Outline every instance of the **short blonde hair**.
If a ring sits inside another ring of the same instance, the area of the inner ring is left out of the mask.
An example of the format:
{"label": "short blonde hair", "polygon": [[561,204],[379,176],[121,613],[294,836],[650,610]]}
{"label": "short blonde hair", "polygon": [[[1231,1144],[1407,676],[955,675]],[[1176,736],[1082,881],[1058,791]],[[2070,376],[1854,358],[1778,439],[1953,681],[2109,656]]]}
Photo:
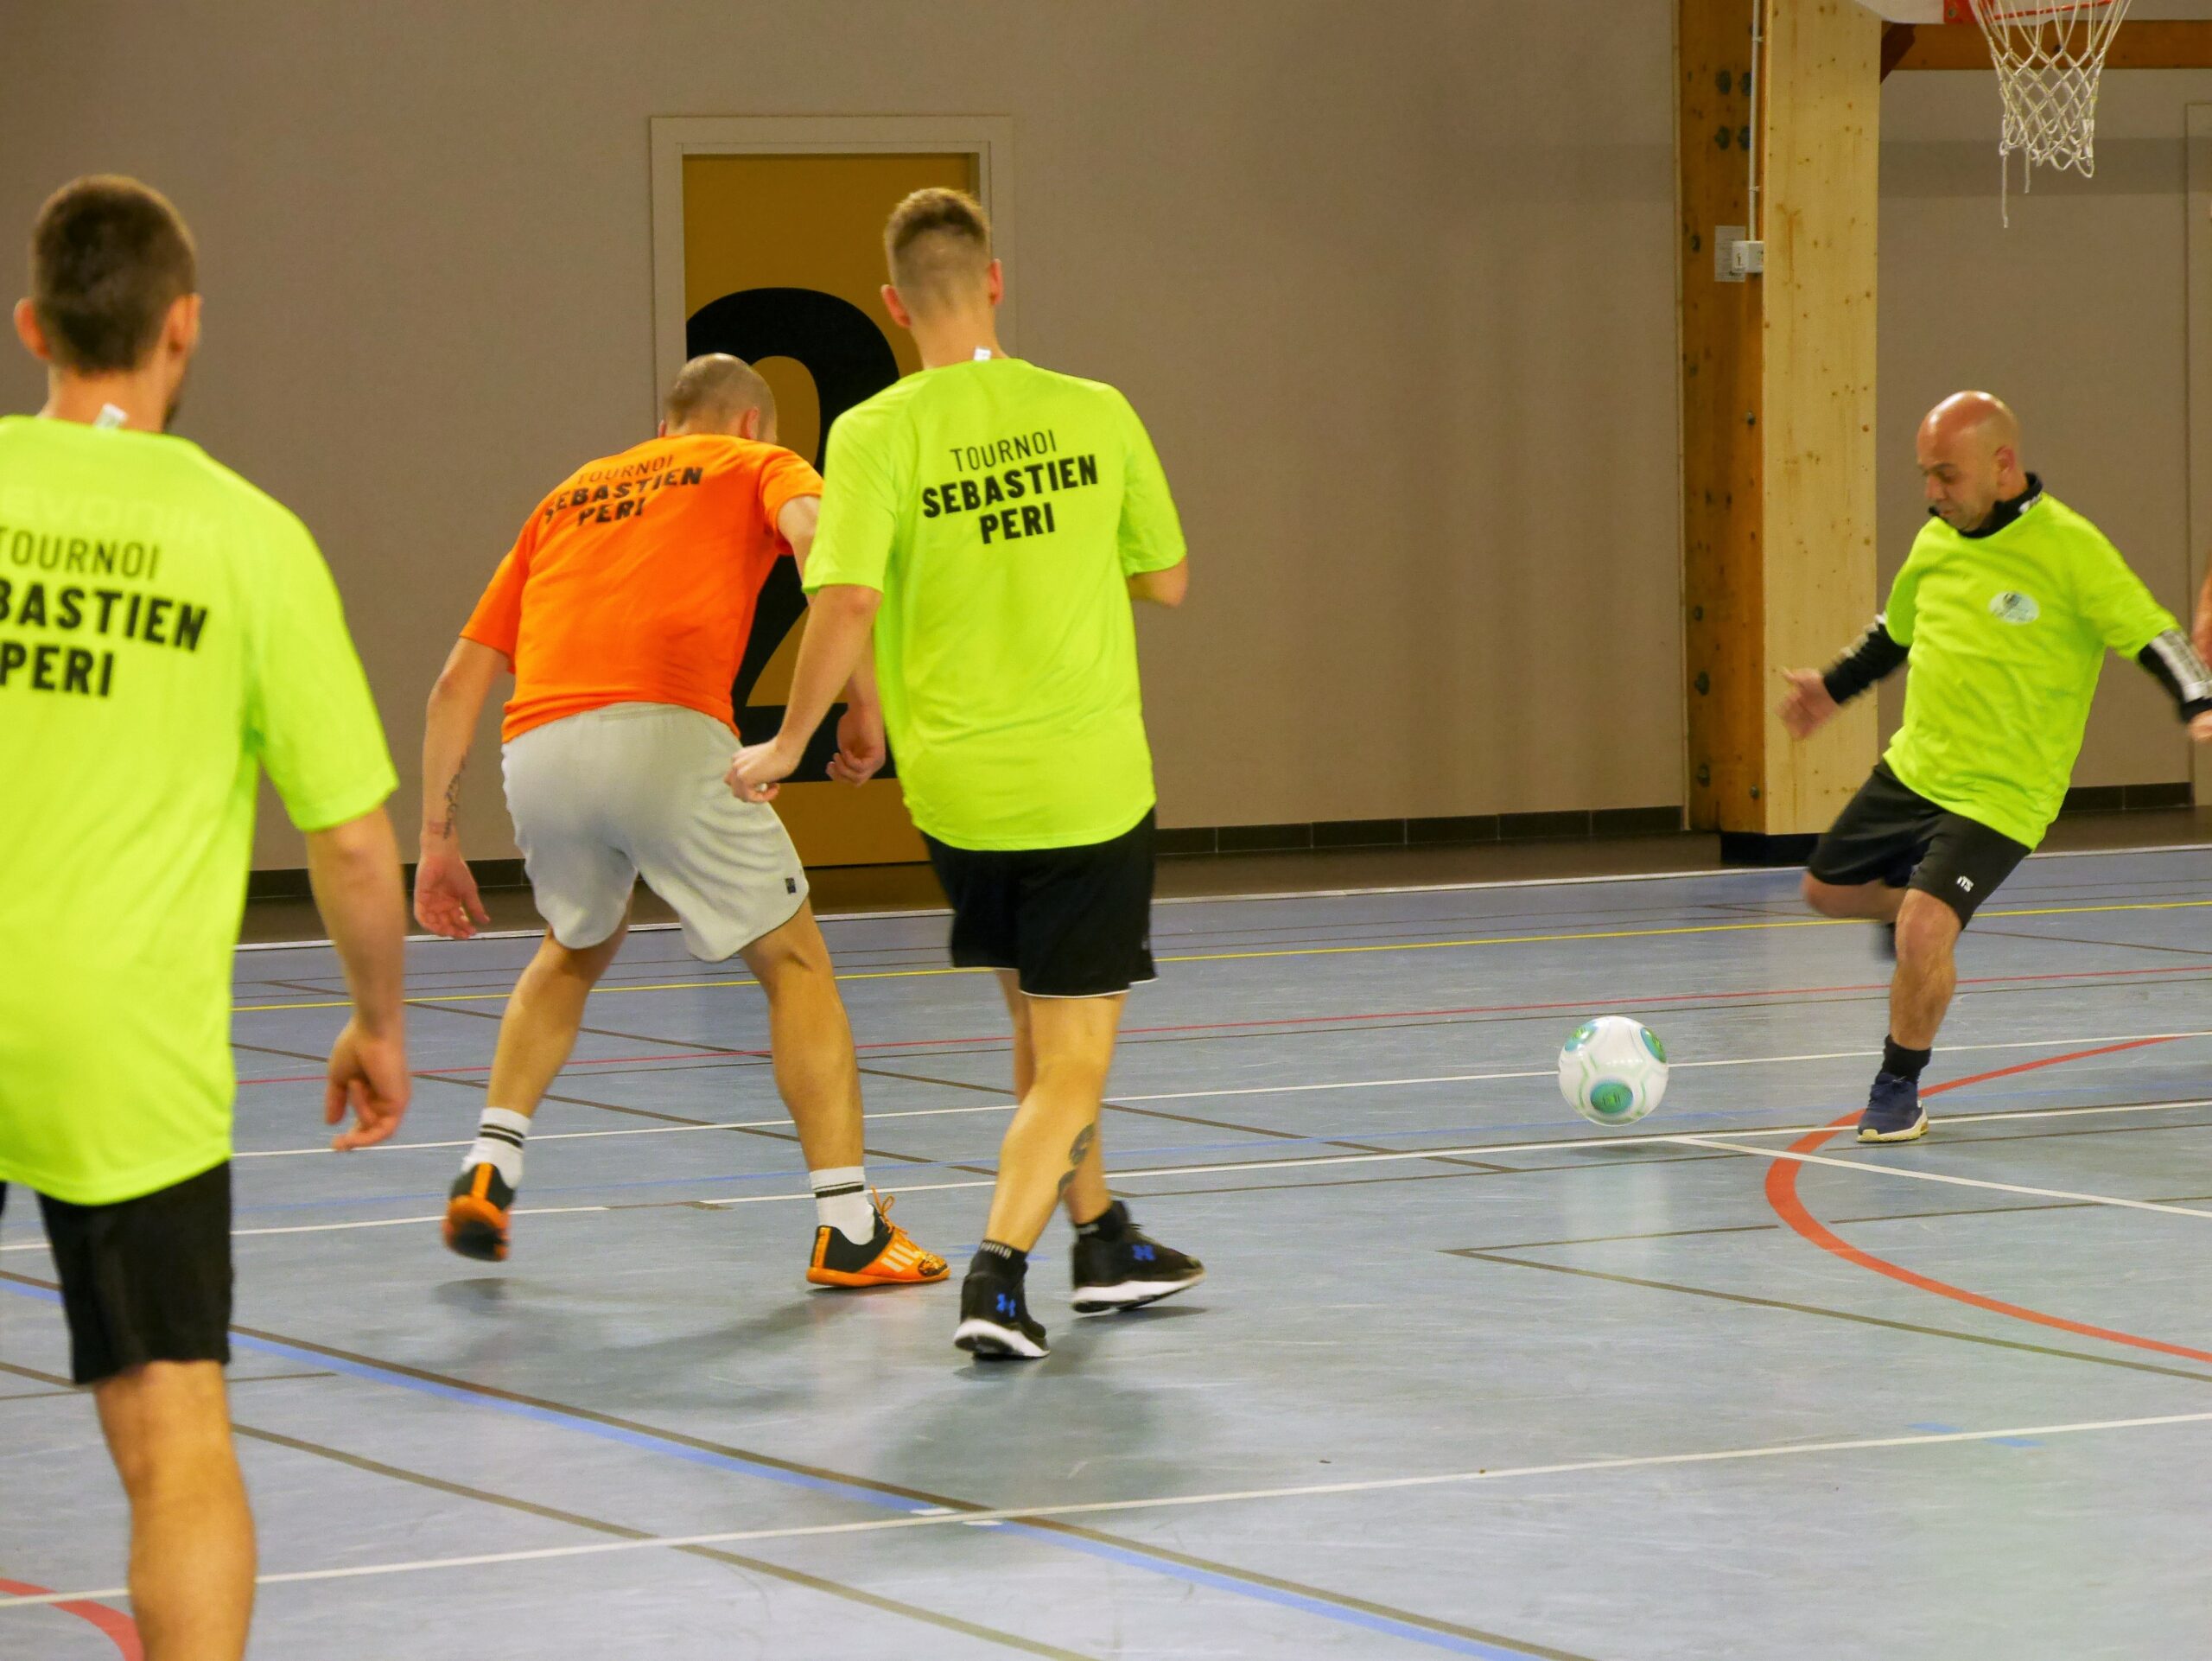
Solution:
{"label": "short blonde hair", "polygon": [[993,257],[988,219],[980,203],[969,192],[931,187],[912,193],[893,210],[885,231],[885,246],[891,279],[910,308],[932,311],[964,296],[963,291],[980,284]]}

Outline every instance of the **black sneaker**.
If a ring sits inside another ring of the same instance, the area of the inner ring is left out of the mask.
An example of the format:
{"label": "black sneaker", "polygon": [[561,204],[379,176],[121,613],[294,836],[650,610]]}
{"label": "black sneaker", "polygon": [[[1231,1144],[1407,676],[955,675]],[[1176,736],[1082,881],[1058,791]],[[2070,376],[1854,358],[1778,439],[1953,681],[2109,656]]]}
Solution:
{"label": "black sneaker", "polygon": [[1022,1279],[971,1270],[962,1285],[961,1317],[954,1335],[955,1346],[982,1359],[1042,1359],[1049,1353],[1046,1329],[1028,1314]]}
{"label": "black sneaker", "polygon": [[1876,954],[1878,960],[1892,963],[1897,960],[1897,925],[1892,922],[1878,926],[1876,939]]}
{"label": "black sneaker", "polygon": [[1858,1139],[1862,1142],[1898,1142],[1917,1139],[1926,1133],[1929,1120],[1920,1101],[1917,1083],[1887,1072],[1878,1073],[1871,1090],[1868,1105],[1858,1124]]}
{"label": "black sneaker", "polygon": [[1073,1308],[1079,1317],[1137,1308],[1190,1289],[1204,1279],[1204,1266],[1196,1259],[1153,1240],[1128,1219],[1125,1206],[1116,1200],[1109,1215],[1118,1225],[1111,1234],[1078,1232],[1073,1256]]}

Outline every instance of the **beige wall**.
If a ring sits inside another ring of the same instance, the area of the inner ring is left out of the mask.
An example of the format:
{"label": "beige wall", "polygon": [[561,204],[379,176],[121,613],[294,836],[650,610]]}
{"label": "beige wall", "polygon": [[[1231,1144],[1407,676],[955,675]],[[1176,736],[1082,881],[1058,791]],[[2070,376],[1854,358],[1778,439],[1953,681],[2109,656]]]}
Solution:
{"label": "beige wall", "polygon": [[[2185,112],[2189,103],[2212,100],[2212,72],[2158,71],[2108,74],[2099,109],[2098,173],[2093,181],[2039,174],[2032,195],[2022,196],[2015,164],[2009,232],[2000,225],[1996,153],[1997,91],[1989,74],[1921,73],[1894,74],[1885,89],[1880,303],[1880,551],[1885,584],[1901,563],[1923,515],[1912,459],[1913,433],[1924,410],[1946,393],[1968,385],[1998,391],[2013,403],[2026,428],[2027,460],[2057,494],[2103,526],[2162,601],[2186,618],[2189,608]],[[2083,786],[2179,781],[2190,776],[2189,748],[2164,694],[2139,669],[2113,663],[2107,669],[2075,778]],[[1895,685],[1885,691],[1885,729],[1896,722],[1902,700]]]}
{"label": "beige wall", "polygon": [[[46,188],[93,168],[139,172],[175,195],[203,241],[208,342],[181,428],[302,511],[337,570],[404,773],[411,773],[422,697],[482,580],[536,497],[574,463],[639,437],[652,398],[646,119],[655,114],[992,112],[1015,120],[1023,353],[1122,383],[1155,429],[1192,532],[1198,596],[1183,614],[1146,620],[1144,651],[1166,823],[1209,824],[1663,805],[1681,800],[1669,0],[834,0],[448,6],[85,0],[12,10],[0,75],[0,227],[24,227]],[[510,852],[488,748],[472,768],[465,805],[473,853]],[[35,377],[0,353],[0,408],[34,404]],[[296,840],[269,831],[258,862],[297,864]]]}

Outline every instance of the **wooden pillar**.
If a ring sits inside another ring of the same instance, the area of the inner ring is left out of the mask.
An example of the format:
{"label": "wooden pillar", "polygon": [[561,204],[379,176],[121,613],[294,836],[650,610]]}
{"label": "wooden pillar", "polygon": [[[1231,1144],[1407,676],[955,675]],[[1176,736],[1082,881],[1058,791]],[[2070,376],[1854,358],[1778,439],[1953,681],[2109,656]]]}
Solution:
{"label": "wooden pillar", "polygon": [[[1878,211],[1881,22],[1852,0],[1679,0],[1678,54],[1685,632],[1691,824],[1721,831],[1730,857],[1794,858],[1849,797],[1876,757],[1873,701],[1855,706],[1810,745],[1794,745],[1771,715],[1784,668],[1823,665],[1875,611],[1874,512],[1875,241]],[[1764,245],[1764,272],[1732,283],[1716,275],[1716,232],[1746,225]],[[1758,147],[1760,203],[1753,223],[1745,140]],[[1753,3],[1764,4],[1762,61],[1752,64]]]}

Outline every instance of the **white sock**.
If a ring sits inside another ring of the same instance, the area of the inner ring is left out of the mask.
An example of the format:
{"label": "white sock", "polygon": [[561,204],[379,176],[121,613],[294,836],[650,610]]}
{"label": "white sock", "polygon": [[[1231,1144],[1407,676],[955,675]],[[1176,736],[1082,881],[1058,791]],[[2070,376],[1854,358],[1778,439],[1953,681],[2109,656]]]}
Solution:
{"label": "white sock", "polygon": [[480,1117],[478,1136],[463,1157],[463,1169],[480,1164],[492,1164],[512,1189],[519,1187],[523,1171],[524,1143],[531,1122],[529,1117],[506,1109],[486,1107]]}
{"label": "white sock", "polygon": [[836,1228],[850,1243],[865,1244],[874,1236],[875,1217],[862,1166],[810,1170],[810,1178],[817,1208],[818,1224]]}

